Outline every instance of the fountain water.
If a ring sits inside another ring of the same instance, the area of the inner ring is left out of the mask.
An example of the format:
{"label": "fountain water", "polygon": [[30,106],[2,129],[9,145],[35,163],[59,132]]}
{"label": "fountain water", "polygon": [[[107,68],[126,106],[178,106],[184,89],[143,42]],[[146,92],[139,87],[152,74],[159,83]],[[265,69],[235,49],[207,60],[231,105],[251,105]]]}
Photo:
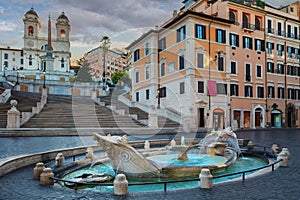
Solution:
{"label": "fountain water", "polygon": [[[215,131],[209,134],[196,146],[191,146],[185,145],[185,139],[182,135],[180,145],[174,145],[170,147],[171,150],[178,152],[177,160],[183,163],[174,162],[172,163],[158,161],[152,156],[146,158],[129,144],[127,138],[116,136],[102,136],[95,133],[94,137],[105,150],[111,162],[113,168],[116,172],[125,174],[129,177],[176,177],[191,176],[199,174],[202,168],[215,169],[225,168],[233,164],[236,160],[240,151],[236,136],[231,130],[227,129],[222,131]],[[187,151],[192,148],[197,148],[200,153],[197,157],[193,156],[192,162],[194,163],[192,166],[188,156]],[[170,155],[161,154],[158,159],[167,160],[171,157]],[[218,159],[218,161],[212,162],[210,161]],[[209,163],[204,161],[209,160]]]}

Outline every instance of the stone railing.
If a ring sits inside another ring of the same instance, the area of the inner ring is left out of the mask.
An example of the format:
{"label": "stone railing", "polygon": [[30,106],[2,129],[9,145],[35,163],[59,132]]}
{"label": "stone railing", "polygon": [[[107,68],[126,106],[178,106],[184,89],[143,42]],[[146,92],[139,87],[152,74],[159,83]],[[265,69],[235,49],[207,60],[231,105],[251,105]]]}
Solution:
{"label": "stone railing", "polygon": [[6,103],[7,101],[11,96],[11,89],[6,89],[0,96],[0,103]]}
{"label": "stone railing", "polygon": [[7,116],[7,128],[19,128],[24,124],[30,120],[34,115],[40,113],[46,104],[47,102],[47,91],[45,90],[43,90],[41,100],[40,102],[37,102],[36,107],[32,107],[32,112],[22,112],[20,115],[20,113],[17,109],[17,101],[15,100],[11,100],[11,102],[12,108],[8,111]]}

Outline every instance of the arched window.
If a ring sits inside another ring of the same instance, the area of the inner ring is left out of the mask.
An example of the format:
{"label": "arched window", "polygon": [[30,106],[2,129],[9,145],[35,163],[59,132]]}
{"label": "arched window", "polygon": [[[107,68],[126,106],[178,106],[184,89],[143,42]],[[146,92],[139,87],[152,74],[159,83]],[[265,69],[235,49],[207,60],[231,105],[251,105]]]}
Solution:
{"label": "arched window", "polygon": [[243,20],[242,27],[244,28],[248,28],[249,27],[249,23],[248,16],[244,14],[243,15]]}
{"label": "arched window", "polygon": [[234,12],[233,11],[229,11],[229,19],[231,22],[235,22],[236,21],[236,17]]}
{"label": "arched window", "polygon": [[33,26],[29,26],[28,29],[28,36],[33,36],[34,32],[34,30]]}
{"label": "arched window", "polygon": [[66,37],[66,33],[65,30],[62,29],[60,32],[60,34],[61,38],[65,38]]}
{"label": "arched window", "polygon": [[255,29],[257,30],[261,30],[261,22],[259,18],[257,16],[255,19]]}

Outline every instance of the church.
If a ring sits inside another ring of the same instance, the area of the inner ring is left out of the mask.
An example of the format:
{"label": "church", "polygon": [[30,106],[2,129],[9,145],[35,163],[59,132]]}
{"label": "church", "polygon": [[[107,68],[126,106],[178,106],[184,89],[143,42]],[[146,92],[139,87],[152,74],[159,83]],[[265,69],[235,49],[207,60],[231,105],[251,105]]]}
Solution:
{"label": "church", "polygon": [[64,81],[68,82],[73,80],[74,74],[70,68],[70,59],[71,55],[70,50],[70,32],[71,28],[69,19],[63,11],[56,20],[55,27],[56,33],[56,37],[52,37],[51,28],[51,18],[49,14],[48,23],[48,31],[47,37],[41,37],[41,24],[39,16],[35,10],[32,8],[26,12],[23,19],[24,26],[23,45],[23,49],[0,48],[1,58],[0,57],[2,75],[8,80],[17,78],[42,80],[46,76],[47,80],[60,81]]}

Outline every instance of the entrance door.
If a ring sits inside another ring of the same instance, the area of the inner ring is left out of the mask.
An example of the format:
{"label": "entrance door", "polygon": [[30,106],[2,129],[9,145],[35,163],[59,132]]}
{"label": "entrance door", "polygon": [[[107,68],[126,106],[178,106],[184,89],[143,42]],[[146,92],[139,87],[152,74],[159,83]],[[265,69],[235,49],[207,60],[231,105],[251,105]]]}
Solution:
{"label": "entrance door", "polygon": [[204,121],[205,117],[204,108],[199,108],[199,112],[198,110],[199,116],[199,127],[205,127],[205,119]]}
{"label": "entrance door", "polygon": [[278,110],[273,110],[271,113],[271,125],[275,127],[282,127],[282,112]]}
{"label": "entrance door", "polygon": [[261,126],[262,116],[261,118],[262,114],[262,109],[261,108],[257,108],[255,111],[255,127],[261,127]]}
{"label": "entrance door", "polygon": [[224,129],[224,111],[220,109],[216,109],[215,111],[214,109],[213,116],[213,126],[215,130]]}

